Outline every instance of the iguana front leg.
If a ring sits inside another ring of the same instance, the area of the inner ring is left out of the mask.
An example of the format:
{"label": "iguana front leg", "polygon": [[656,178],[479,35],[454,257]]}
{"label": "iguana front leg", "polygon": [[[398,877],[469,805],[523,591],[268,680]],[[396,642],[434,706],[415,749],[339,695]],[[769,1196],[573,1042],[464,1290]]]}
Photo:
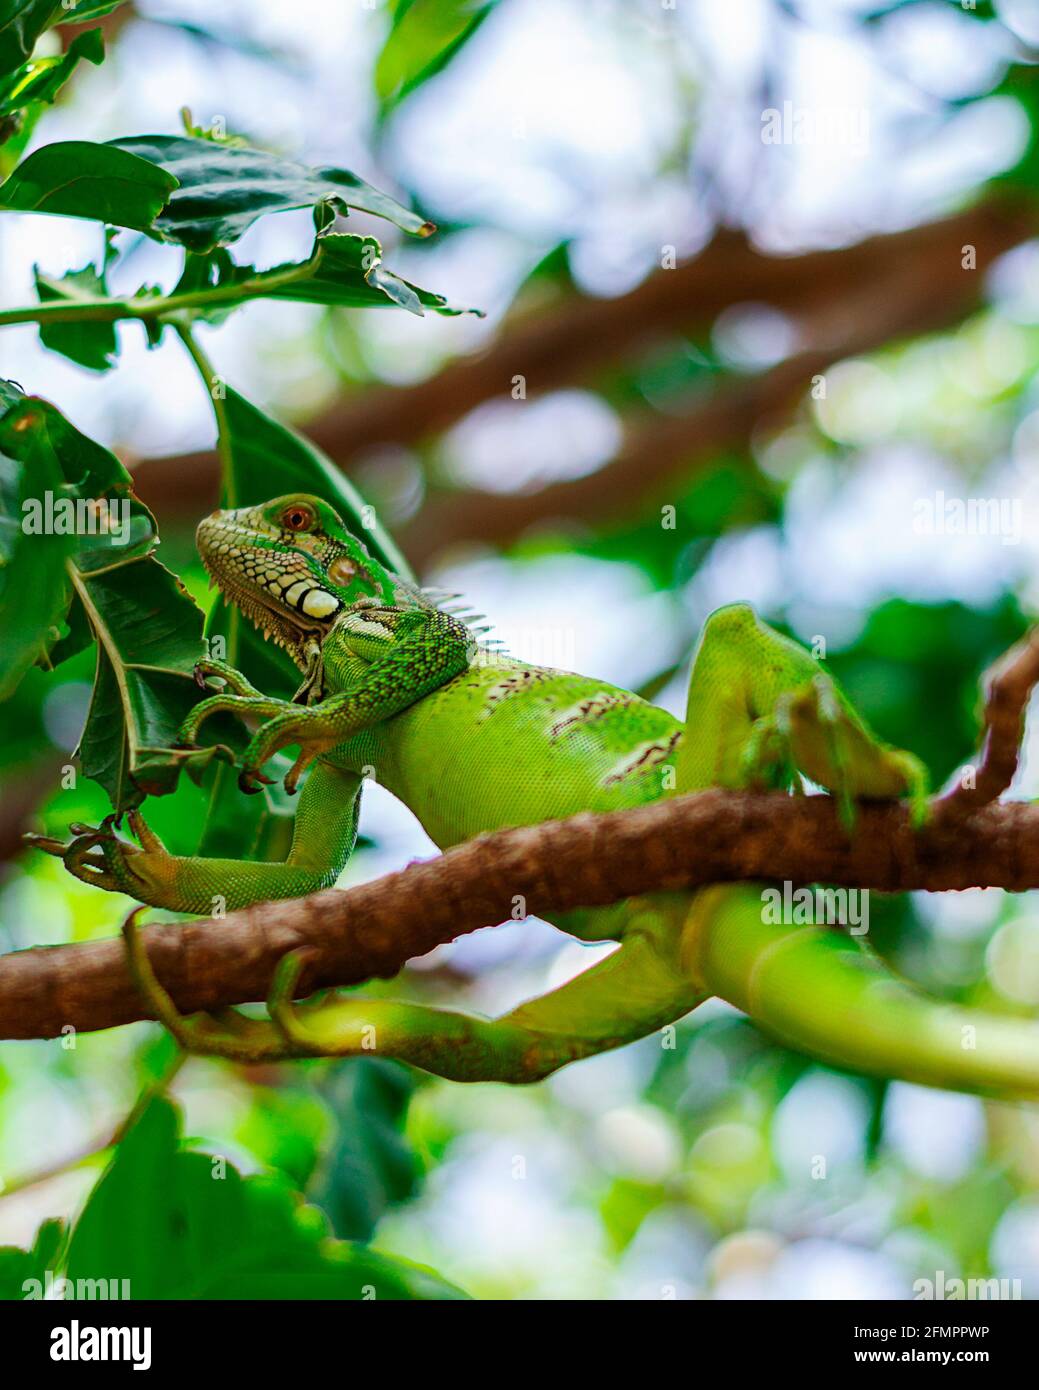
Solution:
{"label": "iguana front leg", "polygon": [[243,715],[270,714],[245,749],[238,783],[243,791],[255,793],[265,779],[261,770],[264,763],[284,746],[299,745],[299,755],[285,780],[286,791],[295,792],[302,773],[321,753],[331,750],[363,730],[400,712],[466,669],[475,651],[475,642],[467,627],[437,609],[369,609],[345,614],[327,638],[322,654],[325,670],[351,671],[350,688],[308,707],[234,694],[213,696],[196,707],[180,729],[182,742],[193,743],[203,719],[225,709]]}
{"label": "iguana front leg", "polygon": [[217,677],[223,682],[223,689],[196,704],[180,726],[179,739],[186,746],[194,746],[203,723],[215,713],[230,712],[241,718],[271,719],[280,714],[293,712],[301,704],[307,704],[312,693],[320,687],[323,675],[323,660],[320,646],[314,641],[307,649],[307,663],[304,680],[291,701],[268,696],[254,686],[242,673],[225,661],[210,659],[199,661],[194,668],[194,680],[204,690],[209,689],[208,678]]}
{"label": "iguana front leg", "polygon": [[[309,708],[265,697],[226,662],[199,662],[198,675],[223,678],[227,689],[197,704],[180,729],[180,742],[193,744],[204,721],[217,711],[267,719],[247,747],[239,783],[247,791],[259,791],[262,763],[280,748],[297,742],[301,751],[284,784],[294,792],[302,772],[322,754],[368,726],[397,713],[467,667],[475,645],[468,628],[436,610],[370,610],[349,616],[326,642],[325,663],[330,657],[351,675],[349,689]],[[355,840],[359,781],[357,775],[319,761],[307,781],[294,824],[292,850],[282,864],[170,855],[136,811],[128,816],[140,847],[118,837],[112,816],[99,827],[84,827],[68,845],[47,836],[27,836],[28,843],[62,859],[74,877],[110,891],[120,891],[150,905],[176,911],[210,914],[218,902],[226,911],[263,900],[299,897],[334,883],[346,864]]]}
{"label": "iguana front leg", "polygon": [[269,720],[294,707],[290,702],[267,696],[252,685],[244,675],[227,662],[207,659],[197,663],[194,669],[195,682],[203,689],[208,689],[207,678],[216,677],[223,681],[223,689],[196,704],[182,723],[178,732],[178,742],[184,747],[195,747],[202,724],[214,714],[228,712],[242,719]]}
{"label": "iguana front leg", "polygon": [[33,845],[63,860],[67,869],[80,880],[163,909],[209,915],[219,908],[229,911],[261,901],[299,897],[334,884],[349,859],[356,837],[361,778],[321,761],[313,769],[303,789],[294,822],[291,850],[284,863],[170,855],[136,810],[128,813],[129,824],[140,842],[138,847],[116,835],[112,816],[98,828],[84,828],[69,845],[45,836],[27,837]]}

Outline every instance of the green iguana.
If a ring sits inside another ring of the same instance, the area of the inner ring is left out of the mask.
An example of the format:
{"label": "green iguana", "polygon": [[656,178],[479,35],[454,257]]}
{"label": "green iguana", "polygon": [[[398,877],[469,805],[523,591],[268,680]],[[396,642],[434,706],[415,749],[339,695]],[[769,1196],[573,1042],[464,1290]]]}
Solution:
{"label": "green iguana", "polygon": [[[303,895],[335,883],[353,849],[365,769],[410,807],[437,845],[447,848],[480,833],[588,812],[612,811],[710,787],[800,787],[801,773],[834,794],[849,812],[855,798],[908,798],[922,811],[925,773],[914,756],[879,743],[809,652],[762,624],[744,603],[721,608],[706,621],[694,658],[685,723],[629,692],[573,673],[531,665],[498,653],[425,592],[383,568],[321,499],[295,494],[258,507],[216,512],[198,526],[198,551],[223,594],[289,653],[303,675],[294,703],[266,697],[228,664],[204,660],[195,675],[221,687],[195,707],[180,733],[189,746],[213,713],[226,710],[258,725],[242,758],[241,788],[257,792],[267,760],[286,745],[300,748],[285,786],[293,792],[307,767],[287,861],[271,863],[170,856],[136,811],[128,814],[140,847],[118,838],[108,824],[71,842],[33,837],[79,878],[163,909],[208,914],[219,898],[230,908]],[[267,1023],[229,1011],[220,1018],[181,1019],[157,982],[131,920],[125,927],[133,972],[158,1016],[193,1049],[237,1058],[353,1054],[369,1048],[456,1080],[532,1081],[572,1061],[644,1036],[682,1017],[711,994],[721,994],[787,1043],[837,1064],[933,1084],[1019,1095],[1039,1093],[1039,1029],[1020,1021],[941,1005],[903,985],[861,943],[837,931],[766,923],[760,894],[747,887],[713,887],[690,894],[660,894],[555,919],[560,928],[585,941],[619,940],[620,948],[567,984],[493,1021],[408,1003],[348,996],[295,1009],[290,1003],[301,963],[290,957],[278,973]]]}

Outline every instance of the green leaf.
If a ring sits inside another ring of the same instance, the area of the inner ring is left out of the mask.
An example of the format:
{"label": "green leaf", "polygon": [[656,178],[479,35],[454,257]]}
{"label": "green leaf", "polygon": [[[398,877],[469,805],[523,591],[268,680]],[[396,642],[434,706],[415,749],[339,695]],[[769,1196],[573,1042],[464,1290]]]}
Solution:
{"label": "green leaf", "polygon": [[0,1300],[23,1300],[30,1297],[41,1298],[46,1288],[47,1273],[55,1274],[63,1258],[63,1247],[65,1239],[65,1227],[61,1220],[51,1219],[43,1222],[37,1232],[32,1249],[28,1251],[8,1246],[0,1247]]}
{"label": "green leaf", "polygon": [[421,288],[395,275],[381,263],[381,244],[373,237],[348,234],[330,234],[316,237],[311,256],[304,262],[282,264],[260,272],[251,266],[236,265],[225,250],[217,250],[207,257],[188,255],[183,277],[175,288],[173,297],[211,289],[225,291],[233,298],[210,307],[204,305],[189,311],[196,317],[212,322],[222,321],[235,306],[255,298],[280,298],[323,305],[360,308],[398,306],[422,317],[427,309],[446,316],[482,312],[451,306],[444,297]]}
{"label": "green leaf", "polygon": [[[114,365],[118,350],[115,322],[84,322],[74,323],[41,323],[39,327],[40,339],[45,346],[90,370],[104,372]],[[74,302],[80,299],[95,300],[108,294],[104,276],[92,263],[80,269],[69,271],[59,279],[48,277],[35,270],[35,283],[40,303],[59,301]]]}
{"label": "green leaf", "polygon": [[[0,0],[0,92],[5,87],[2,79],[30,60],[39,36],[49,27],[55,24],[83,23],[105,15],[117,8],[124,0],[80,0],[67,7],[61,0]],[[69,45],[69,52],[86,36],[81,34]],[[43,61],[61,63],[62,58]],[[82,56],[89,56],[89,52],[81,49]],[[102,55],[89,60],[100,62]],[[35,99],[52,100],[48,97]]]}
{"label": "green leaf", "polygon": [[22,393],[10,383],[0,382],[0,648],[4,657],[0,673],[0,701],[9,697],[32,666],[44,658],[60,635],[59,627],[69,602],[69,583],[65,566],[76,542],[73,535],[37,532],[28,520],[35,508],[43,508],[48,493],[59,497],[67,494],[65,476],[52,450],[40,442],[34,432],[9,427],[21,420]]}
{"label": "green leaf", "polygon": [[[170,297],[179,300],[183,298],[217,290],[233,289],[250,277],[251,267],[238,267],[226,249],[218,248],[204,255],[186,252],[182,274]],[[184,308],[181,312],[194,321],[202,321],[215,326],[221,324],[248,296],[243,292],[240,296],[235,292],[224,301]]]}
{"label": "green leaf", "polygon": [[113,225],[141,230],[201,254],[238,239],[260,216],[295,208],[313,208],[324,226],[331,211],[361,210],[388,219],[408,232],[428,236],[435,227],[349,171],[334,167],[313,167],[236,143],[186,136],[149,135],[122,139],[103,144],[73,141],[44,146],[22,161],[0,188],[0,207],[96,219]]}
{"label": "green leaf", "polygon": [[87,218],[138,230],[149,230],[175,188],[176,180],[171,174],[135,154],[114,146],[81,141],[66,141],[43,146],[24,159],[0,187],[0,208]]}
{"label": "green leaf", "polygon": [[378,56],[374,71],[375,86],[383,117],[411,92],[443,70],[496,6],[497,0],[399,0],[394,7],[392,27]]}
{"label": "green leaf", "polygon": [[428,236],[435,227],[349,171],[334,167],[311,167],[275,154],[235,144],[187,136],[147,135],[115,140],[105,147],[159,166],[174,182],[175,190],[155,225],[154,232],[199,254],[238,239],[260,216],[289,209],[314,208],[327,203],[341,212],[351,207],[388,219],[409,233]]}
{"label": "green leaf", "polygon": [[83,773],[105,788],[117,812],[139,803],[147,795],[161,795],[174,790],[181,765],[190,763],[195,774],[217,754],[214,749],[190,752],[174,749],[180,723],[201,696],[192,676],[194,665],[205,654],[201,638],[202,616],[176,577],[149,554],[140,554],[116,563],[99,573],[78,575],[76,589],[99,643],[98,664],[87,721],[78,751]]}
{"label": "green leaf", "polygon": [[466,1296],[431,1271],[372,1251],[363,1246],[330,1239],[325,1216],[277,1176],[243,1177],[225,1160],[178,1148],[178,1114],[170,1103],[160,1098],[152,1103],[121,1142],[110,1165],[94,1189],[70,1239],[67,1276],[71,1280],[117,1276],[128,1280],[132,1299],[405,1299],[453,1299]]}
{"label": "green leaf", "polygon": [[53,103],[60,89],[71,76],[81,58],[97,66],[104,60],[104,44],[101,29],[95,29],[77,36],[62,55],[27,62],[11,74],[0,78],[0,118],[8,116],[34,102]]}
{"label": "green leaf", "polygon": [[[263,1165],[282,1173],[292,1185],[302,1190],[311,1179],[321,1154],[335,1128],[334,1120],[324,1100],[311,1088],[308,1077],[298,1078],[303,1084],[298,1086],[280,1082],[272,1087],[253,1087],[252,1100],[235,1135]],[[335,1234],[345,1234],[337,1229]]]}
{"label": "green leaf", "polygon": [[118,7],[124,0],[82,0],[67,6],[59,0],[0,0],[0,77],[12,72],[31,57],[37,41],[44,30],[56,24],[80,24],[106,15]]}
{"label": "green leaf", "polygon": [[327,1212],[337,1235],[367,1241],[387,1208],[414,1195],[421,1175],[416,1155],[403,1133],[408,1106],[416,1085],[412,1074],[401,1065],[376,1058],[350,1059],[327,1072],[320,1092],[338,1120],[335,1137],[307,1194]]}
{"label": "green leaf", "polygon": [[44,110],[44,106],[37,104],[0,119],[0,182],[15,168],[30,141],[37,121]]}
{"label": "green leaf", "polygon": [[[200,696],[192,669],[204,651],[201,640],[202,615],[177,579],[153,557],[157,538],[153,515],[133,495],[129,475],[112,453],[80,433],[49,403],[7,388],[0,420],[0,457],[7,460],[1,536],[18,546],[16,563],[5,566],[5,577],[18,580],[16,593],[0,592],[0,629],[6,664],[3,692],[8,694],[34,659],[64,660],[83,648],[90,634],[98,640],[97,668],[90,708],[79,751],[83,772],[105,787],[117,811],[139,803],[145,795],[171,791],[185,762],[197,776],[216,752],[172,749],[180,722]],[[57,625],[72,600],[75,606],[68,637],[56,644]],[[22,506],[27,485],[31,509]]]}
{"label": "green leaf", "polygon": [[[380,243],[371,237],[342,234],[329,234],[317,239],[311,259],[300,268],[307,273],[269,286],[264,292],[267,296],[336,306],[375,307],[395,304],[421,316],[427,308],[445,316],[472,313],[480,315],[481,311],[451,306],[444,297],[404,281],[382,265]],[[261,278],[284,276],[291,268],[284,266],[262,273]]]}
{"label": "green leaf", "polygon": [[0,0],[0,76],[10,73],[30,57],[39,36],[52,21],[60,6],[60,0]]}

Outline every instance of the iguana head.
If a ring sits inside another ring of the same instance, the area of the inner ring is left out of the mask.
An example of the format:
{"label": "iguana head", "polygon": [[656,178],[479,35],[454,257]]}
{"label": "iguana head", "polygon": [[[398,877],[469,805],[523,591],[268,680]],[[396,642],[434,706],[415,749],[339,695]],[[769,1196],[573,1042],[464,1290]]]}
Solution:
{"label": "iguana head", "polygon": [[354,607],[394,605],[400,601],[402,586],[348,530],[332,507],[313,495],[291,494],[259,506],[217,511],[199,523],[196,535],[198,549],[206,569],[229,601],[254,621],[269,639],[285,647],[301,667],[305,663],[304,652],[325,635],[344,610]]}

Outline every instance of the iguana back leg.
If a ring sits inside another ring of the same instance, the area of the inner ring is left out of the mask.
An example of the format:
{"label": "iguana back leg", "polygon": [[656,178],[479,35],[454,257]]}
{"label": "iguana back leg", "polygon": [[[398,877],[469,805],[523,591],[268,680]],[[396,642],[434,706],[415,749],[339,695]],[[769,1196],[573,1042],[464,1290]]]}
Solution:
{"label": "iguana back leg", "polygon": [[805,649],[761,623],[748,604],[734,604],[716,611],[705,623],[694,658],[683,739],[676,760],[676,793],[716,787],[740,788],[797,785],[797,770],[839,797],[846,817],[856,797],[887,799],[909,795],[921,806],[926,783],[923,767],[912,755],[884,744],[871,733],[836,684]]}
{"label": "iguana back leg", "polygon": [[[927,1084],[1008,1096],[1039,1095],[1039,1031],[1033,1023],[939,1003],[904,982],[859,939],[827,926],[774,922],[765,914],[762,893],[749,886],[717,886],[695,893],[683,931],[682,961],[688,974],[705,992],[725,998],[786,1044],[838,1065]],[[760,623],[748,607],[734,604],[708,619],[694,660],[686,728],[677,761],[676,790],[683,793],[713,786],[790,785],[798,770],[839,797],[849,820],[855,798],[911,797],[918,812],[924,809],[924,769],[912,755],[886,746],[872,735],[834,682],[824,674],[809,653]]]}
{"label": "iguana back leg", "polygon": [[302,962],[296,952],[281,963],[269,1004],[271,1022],[239,1018],[233,1027],[215,1028],[209,1016],[183,1019],[154,976],[132,915],[124,927],[131,972],[154,1014],[192,1051],[243,1061],[266,1060],[289,1057],[374,1055],[401,1060],[451,1080],[526,1083],[540,1080],[565,1064],[639,1039],[686,1014],[705,997],[691,983],[679,960],[680,936],[674,919],[685,911],[678,901],[637,913],[619,950],[566,984],[493,1020],[412,1003],[354,997],[296,1008],[290,1003]]}

